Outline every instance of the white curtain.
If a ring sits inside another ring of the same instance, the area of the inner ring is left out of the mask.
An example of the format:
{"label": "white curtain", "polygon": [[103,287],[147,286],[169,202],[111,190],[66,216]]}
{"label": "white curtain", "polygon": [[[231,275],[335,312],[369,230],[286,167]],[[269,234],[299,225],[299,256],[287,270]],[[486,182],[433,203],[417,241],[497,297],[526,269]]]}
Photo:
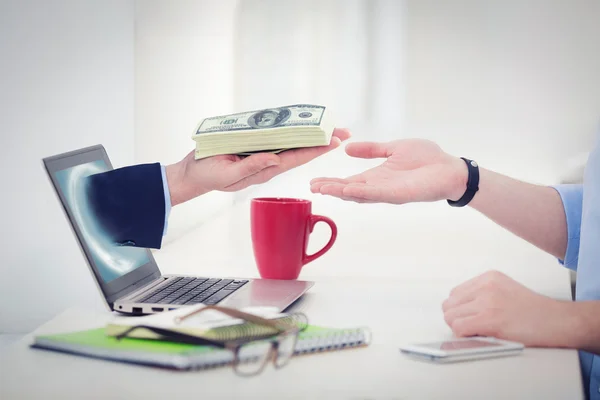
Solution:
{"label": "white curtain", "polygon": [[[332,111],[338,125],[354,128],[355,134],[362,135],[365,127],[375,124],[399,126],[403,120],[403,12],[404,2],[391,0],[312,0],[304,1],[260,0],[246,0],[238,3],[235,27],[234,60],[234,108],[240,110],[299,103],[315,103],[324,105]],[[378,131],[381,139],[386,131]],[[375,131],[367,134],[372,138]]]}

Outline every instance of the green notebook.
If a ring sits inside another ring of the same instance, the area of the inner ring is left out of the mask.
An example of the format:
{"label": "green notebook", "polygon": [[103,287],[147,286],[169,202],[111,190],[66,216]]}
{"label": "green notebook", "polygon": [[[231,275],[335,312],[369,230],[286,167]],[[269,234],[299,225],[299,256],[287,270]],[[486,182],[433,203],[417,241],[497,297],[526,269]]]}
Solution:
{"label": "green notebook", "polygon": [[[233,354],[228,350],[210,346],[204,346],[148,339],[125,338],[118,340],[111,336],[106,335],[104,327],[90,330],[61,334],[36,336],[34,342],[30,347],[57,351],[95,358],[137,364],[169,368],[181,370],[202,369],[226,365],[233,361]],[[347,329],[336,329],[313,326],[308,326],[299,336],[294,355],[336,350],[368,345],[370,340],[370,332],[367,328]]]}

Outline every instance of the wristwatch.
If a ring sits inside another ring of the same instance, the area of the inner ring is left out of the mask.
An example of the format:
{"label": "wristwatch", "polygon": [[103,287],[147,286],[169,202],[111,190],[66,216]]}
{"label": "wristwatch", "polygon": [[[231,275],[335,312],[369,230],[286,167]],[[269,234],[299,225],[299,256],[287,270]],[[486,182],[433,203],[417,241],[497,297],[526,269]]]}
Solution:
{"label": "wristwatch", "polygon": [[468,178],[465,192],[461,198],[455,201],[447,200],[449,205],[455,207],[464,207],[472,200],[476,193],[479,189],[478,185],[479,183],[479,168],[477,162],[461,157],[462,160],[466,163],[468,170]]}

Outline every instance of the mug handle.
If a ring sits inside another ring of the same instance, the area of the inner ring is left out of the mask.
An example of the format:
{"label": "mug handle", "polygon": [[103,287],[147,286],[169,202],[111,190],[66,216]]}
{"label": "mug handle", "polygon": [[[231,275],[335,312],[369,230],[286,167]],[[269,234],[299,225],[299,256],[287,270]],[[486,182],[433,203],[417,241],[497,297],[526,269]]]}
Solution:
{"label": "mug handle", "polygon": [[335,241],[337,237],[337,227],[333,220],[327,217],[318,215],[309,215],[309,233],[313,233],[312,232],[316,223],[321,221],[326,223],[330,226],[331,230],[331,236],[328,242],[322,249],[311,255],[304,253],[303,260],[303,265],[310,263],[324,254],[331,248]]}

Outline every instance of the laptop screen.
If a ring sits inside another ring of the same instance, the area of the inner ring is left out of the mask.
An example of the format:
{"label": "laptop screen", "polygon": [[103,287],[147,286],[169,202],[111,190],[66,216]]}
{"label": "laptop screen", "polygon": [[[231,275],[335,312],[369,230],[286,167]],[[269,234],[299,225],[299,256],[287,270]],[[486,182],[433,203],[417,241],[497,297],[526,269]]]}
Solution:
{"label": "laptop screen", "polygon": [[102,145],[92,147],[44,159],[45,166],[75,234],[85,255],[96,280],[109,304],[129,291],[137,290],[140,284],[145,282],[149,279],[159,277],[160,273],[151,253],[148,249],[123,246],[113,243],[89,205],[87,193],[87,178],[92,175],[105,172],[113,169]]}
{"label": "laptop screen", "polygon": [[74,221],[78,226],[81,232],[83,240],[89,249],[100,276],[106,284],[149,262],[148,252],[144,249],[114,245],[98,220],[90,208],[86,191],[86,178],[91,175],[108,171],[108,167],[103,160],[96,160],[67,168],[56,172],[56,176],[60,189],[66,200],[67,206],[74,217]]}

